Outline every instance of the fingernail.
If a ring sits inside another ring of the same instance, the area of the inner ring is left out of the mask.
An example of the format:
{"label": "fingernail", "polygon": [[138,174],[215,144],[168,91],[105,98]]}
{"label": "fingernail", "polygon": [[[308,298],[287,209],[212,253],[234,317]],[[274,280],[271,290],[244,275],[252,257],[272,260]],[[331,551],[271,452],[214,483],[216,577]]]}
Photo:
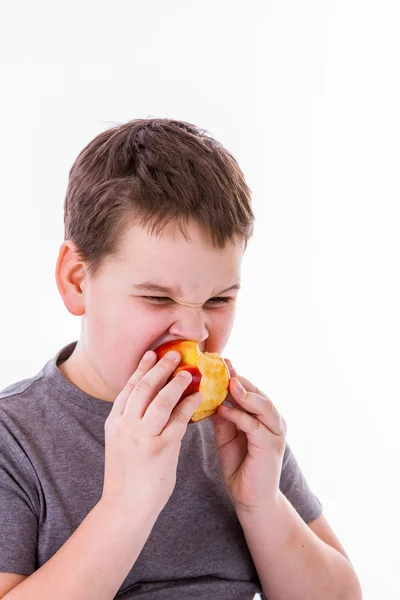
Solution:
{"label": "fingernail", "polygon": [[151,351],[147,351],[144,356],[143,359],[144,361],[148,361],[152,358],[153,354],[153,352]]}
{"label": "fingernail", "polygon": [[238,379],[235,379],[234,382],[234,384],[237,390],[240,391],[245,391],[244,388]]}
{"label": "fingernail", "polygon": [[203,401],[203,397],[201,393],[199,392],[197,392],[193,395],[196,400],[198,407]]}
{"label": "fingernail", "polygon": [[229,360],[231,359],[224,358],[225,361],[231,373],[235,373],[236,372],[234,366],[233,366],[231,361]]}
{"label": "fingernail", "polygon": [[180,353],[176,351],[169,351],[165,356],[167,360],[176,360],[179,356],[180,358]]}
{"label": "fingernail", "polygon": [[180,376],[186,380],[189,381],[193,380],[192,379],[192,374],[187,371],[180,371],[179,373],[179,377]]}

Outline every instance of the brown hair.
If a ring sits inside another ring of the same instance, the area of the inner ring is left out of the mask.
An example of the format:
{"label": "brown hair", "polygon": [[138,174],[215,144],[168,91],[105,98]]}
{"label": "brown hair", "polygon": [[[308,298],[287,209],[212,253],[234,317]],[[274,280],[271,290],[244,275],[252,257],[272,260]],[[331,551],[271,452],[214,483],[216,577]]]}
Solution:
{"label": "brown hair", "polygon": [[209,234],[213,247],[224,248],[229,241],[234,243],[236,237],[243,239],[246,245],[253,232],[254,217],[251,207],[251,191],[235,158],[217,141],[195,126],[187,122],[163,118],[134,119],[100,133],[81,151],[70,170],[64,208],[65,240],[73,240],[80,258],[86,264],[89,275],[95,275],[105,258],[115,256],[118,252],[120,239],[127,227],[136,224],[146,227],[150,233],[160,234],[165,225],[174,219],[187,239],[185,225],[191,219],[200,225]]}

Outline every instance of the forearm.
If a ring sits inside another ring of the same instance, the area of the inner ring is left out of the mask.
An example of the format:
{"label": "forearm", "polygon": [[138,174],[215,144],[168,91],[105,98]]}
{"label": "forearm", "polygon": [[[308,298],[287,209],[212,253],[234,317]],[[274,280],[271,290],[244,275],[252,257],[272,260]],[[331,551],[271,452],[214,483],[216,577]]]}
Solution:
{"label": "forearm", "polygon": [[31,600],[36,597],[42,600],[112,600],[141,552],[156,520],[142,515],[133,522],[118,514],[100,501],[90,512],[63,546],[40,568],[5,596],[5,600]]}
{"label": "forearm", "polygon": [[262,585],[263,594],[270,600],[363,600],[358,579],[349,561],[337,551],[318,538],[302,519],[284,495],[280,494],[277,502],[261,512],[238,512],[238,517],[244,532],[246,540]]}

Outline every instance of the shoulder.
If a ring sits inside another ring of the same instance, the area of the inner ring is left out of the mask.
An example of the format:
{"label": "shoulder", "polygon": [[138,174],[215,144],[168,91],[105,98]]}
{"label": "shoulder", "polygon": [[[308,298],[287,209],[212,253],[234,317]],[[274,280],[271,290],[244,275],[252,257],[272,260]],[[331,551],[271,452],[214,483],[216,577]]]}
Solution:
{"label": "shoulder", "polygon": [[43,412],[42,402],[45,395],[43,374],[41,372],[35,376],[18,381],[4,388],[0,392],[0,433],[12,432],[21,427],[25,428],[24,424],[31,424],[38,421],[39,414]]}
{"label": "shoulder", "polygon": [[40,372],[36,375],[13,383],[4,388],[0,392],[0,442],[3,452],[6,445],[21,460],[25,459],[23,450],[24,446],[29,446],[29,443],[25,444],[23,442],[26,438],[30,438],[37,425],[43,422],[43,415],[44,411],[43,402],[45,396],[43,372]]}
{"label": "shoulder", "polygon": [[37,375],[15,382],[0,390],[0,406],[4,404],[9,399],[17,397],[26,393],[33,386],[37,383],[40,382],[43,377],[43,373],[42,372]]}

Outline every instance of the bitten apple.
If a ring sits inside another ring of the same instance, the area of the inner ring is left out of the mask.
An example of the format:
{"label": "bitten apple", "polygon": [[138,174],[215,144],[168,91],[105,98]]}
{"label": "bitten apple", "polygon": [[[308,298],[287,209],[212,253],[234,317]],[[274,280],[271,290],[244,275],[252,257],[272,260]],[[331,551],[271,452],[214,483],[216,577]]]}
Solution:
{"label": "bitten apple", "polygon": [[196,392],[200,392],[204,400],[196,409],[190,420],[192,423],[200,421],[207,418],[216,412],[217,408],[224,401],[228,394],[230,375],[229,370],[225,362],[219,354],[208,352],[201,352],[197,342],[188,340],[174,340],[163,344],[154,350],[159,361],[168,351],[175,350],[181,354],[182,359],[178,367],[171,375],[170,380],[174,377],[182,370],[190,372],[192,376],[192,381],[182,395],[180,400]]}

